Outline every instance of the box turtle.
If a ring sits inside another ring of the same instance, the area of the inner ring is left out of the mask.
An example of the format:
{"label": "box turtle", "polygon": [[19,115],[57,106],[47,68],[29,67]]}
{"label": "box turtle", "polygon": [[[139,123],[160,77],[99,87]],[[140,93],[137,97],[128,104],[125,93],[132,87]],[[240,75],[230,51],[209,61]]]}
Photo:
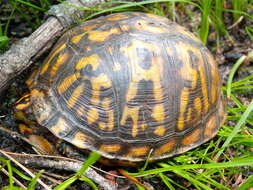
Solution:
{"label": "box turtle", "polygon": [[61,37],[44,63],[32,76],[27,82],[30,90],[30,102],[36,119],[40,125],[46,127],[56,136],[71,143],[79,148],[97,152],[106,158],[120,160],[128,162],[137,162],[146,160],[149,155],[149,160],[157,160],[173,156],[193,148],[205,142],[214,137],[225,117],[224,105],[222,95],[220,78],[217,66],[212,56],[200,40],[181,26],[162,17],[151,14],[132,12],[127,13],[117,13],[91,20],[79,25],[68,31]]}

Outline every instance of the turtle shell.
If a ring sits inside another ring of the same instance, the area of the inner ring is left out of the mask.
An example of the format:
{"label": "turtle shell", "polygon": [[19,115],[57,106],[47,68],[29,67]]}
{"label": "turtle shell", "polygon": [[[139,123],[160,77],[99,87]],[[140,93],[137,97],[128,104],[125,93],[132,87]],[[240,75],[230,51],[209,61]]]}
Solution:
{"label": "turtle shell", "polygon": [[149,154],[151,160],[163,159],[186,151],[199,145],[214,137],[225,117],[224,106],[222,99],[221,84],[217,66],[212,56],[200,40],[181,26],[162,17],[144,13],[131,12],[113,14],[85,22],[68,31],[61,37],[44,63],[28,82],[31,93],[31,101],[34,114],[39,124],[49,129],[54,135],[71,143],[80,148],[96,151],[106,158],[137,162],[145,160]]}

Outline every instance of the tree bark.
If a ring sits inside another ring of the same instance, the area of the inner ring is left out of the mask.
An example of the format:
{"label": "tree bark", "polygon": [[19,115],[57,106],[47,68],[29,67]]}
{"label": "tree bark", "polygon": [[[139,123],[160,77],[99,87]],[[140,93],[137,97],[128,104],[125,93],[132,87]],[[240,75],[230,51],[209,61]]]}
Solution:
{"label": "tree bark", "polygon": [[[34,32],[28,37],[21,40],[16,43],[17,44],[12,45],[10,49],[2,55],[0,57],[0,93],[8,86],[10,82],[13,78],[31,65],[33,58],[36,54],[42,50],[44,51],[49,48],[52,44],[52,40],[56,38],[60,35],[63,28],[58,19],[51,17],[42,25]],[[48,42],[51,42],[49,45]]]}

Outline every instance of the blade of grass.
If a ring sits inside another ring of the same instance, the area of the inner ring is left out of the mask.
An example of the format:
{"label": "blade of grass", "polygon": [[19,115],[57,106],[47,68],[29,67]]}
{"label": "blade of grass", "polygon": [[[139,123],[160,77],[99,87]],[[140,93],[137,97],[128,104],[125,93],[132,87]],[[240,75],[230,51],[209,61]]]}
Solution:
{"label": "blade of grass", "polygon": [[87,182],[93,190],[99,190],[95,183],[91,180],[88,178],[84,176],[79,179],[79,180]]}
{"label": "blade of grass", "polygon": [[167,176],[162,173],[159,173],[159,175],[162,174],[166,180],[172,184],[176,185],[178,187],[183,190],[189,190],[187,188],[180,184],[171,179]]}
{"label": "blade of grass", "polygon": [[209,32],[209,19],[208,21],[210,14],[211,7],[212,3],[212,0],[203,0],[202,2],[201,0],[201,5],[203,10],[202,12],[201,19],[201,23],[199,33],[200,38],[204,44],[206,44]]}
{"label": "blade of grass", "polygon": [[159,175],[162,180],[168,188],[168,189],[172,190],[176,190],[175,189],[172,185],[167,178],[169,178],[167,176],[162,173],[159,173]]}
{"label": "blade of grass", "polygon": [[253,28],[249,26],[247,26],[246,25],[245,30],[249,37],[252,42],[253,40]]}
{"label": "blade of grass", "polygon": [[[231,161],[220,163],[201,164],[189,164],[172,166],[168,166],[161,168],[152,169],[141,172],[135,173],[126,173],[129,175],[134,177],[146,175],[158,174],[162,172],[166,172],[175,170],[176,169],[184,170],[191,169],[197,169],[202,168],[202,169],[221,168],[239,167],[244,166],[253,166],[253,156],[249,156],[245,158],[243,157],[241,157],[234,159]],[[164,167],[163,163],[158,163],[160,164]]]}
{"label": "blade of grass", "polygon": [[35,189],[35,185],[37,184],[37,181],[44,171],[45,170],[40,170],[31,181],[29,184],[28,188],[27,189],[27,190],[31,190]]}
{"label": "blade of grass", "polygon": [[71,185],[71,184],[77,180],[82,177],[83,173],[87,170],[89,166],[95,163],[100,157],[100,155],[98,153],[94,152],[92,152],[89,156],[87,160],[86,160],[81,168],[77,173],[76,171],[76,174],[70,178],[66,180],[62,183],[53,189],[56,190],[61,190],[65,189]]}
{"label": "blade of grass", "polygon": [[4,33],[3,32],[4,36],[7,36],[9,26],[10,22],[13,17],[13,15],[17,6],[16,3],[14,4],[12,4],[12,10],[10,16],[8,18],[7,22],[5,26]]}
{"label": "blade of grass", "polygon": [[[104,9],[93,14],[85,18],[84,21],[96,16],[97,16],[104,13],[116,11],[116,10],[124,8],[129,8],[131,7],[144,5],[149,4],[165,2],[175,2],[188,3],[193,5],[201,9],[201,8],[198,4],[193,2],[189,0],[149,0],[147,1],[135,2],[119,1],[107,2],[110,4],[116,4],[114,3],[120,4],[120,5],[105,9]],[[122,4],[124,5],[121,5]]]}
{"label": "blade of grass", "polygon": [[215,18],[214,23],[214,25],[218,35],[220,36],[225,34],[225,29],[223,17],[223,10],[224,0],[215,0],[215,15],[211,16]]}
{"label": "blade of grass", "polygon": [[89,156],[88,158],[84,163],[82,167],[82,168],[75,174],[79,176],[79,177],[83,175],[83,173],[87,170],[89,166],[94,164],[100,157],[100,155],[98,153],[94,152],[92,152]]}
{"label": "blade of grass", "polygon": [[213,189],[209,187],[195,178],[191,176],[191,174],[190,173],[183,170],[173,170],[174,173],[188,180],[189,181],[198,189],[212,190]]}
{"label": "blade of grass", "polygon": [[8,170],[9,178],[9,187],[10,189],[13,188],[13,174],[11,165],[10,160],[8,160],[6,161]]}
{"label": "blade of grass", "polygon": [[245,54],[244,56],[240,57],[234,65],[231,70],[228,78],[227,85],[227,97],[230,97],[231,96],[231,92],[232,82],[234,76],[237,70],[244,61],[246,58]]}
{"label": "blade of grass", "polygon": [[31,178],[29,177],[24,174],[20,171],[14,167],[12,168],[14,173],[26,180],[29,181],[33,178]]}
{"label": "blade of grass", "polygon": [[33,8],[34,9],[36,9],[42,12],[45,12],[46,10],[46,9],[39,7],[33,4],[26,1],[20,0],[16,0],[16,2],[18,2]]}
{"label": "blade of grass", "polygon": [[59,185],[54,188],[54,190],[63,190],[67,188],[79,178],[77,176],[73,176],[63,182]]}
{"label": "blade of grass", "polygon": [[224,151],[226,147],[228,147],[229,144],[234,137],[240,130],[241,126],[245,124],[246,120],[249,115],[253,110],[253,99],[245,111],[240,119],[237,123],[233,130],[226,140],[222,146],[220,151],[218,152],[214,158],[214,160],[217,160]]}
{"label": "blade of grass", "polygon": [[239,188],[236,189],[238,190],[251,190],[249,189],[253,187],[253,176],[250,176],[242,185],[241,184]]}
{"label": "blade of grass", "polygon": [[[245,8],[249,6],[248,1],[236,0],[232,0],[232,4],[233,10],[244,12],[244,10],[247,9]],[[237,12],[233,13],[233,19],[234,23],[238,20],[241,15],[240,13],[235,13]]]}

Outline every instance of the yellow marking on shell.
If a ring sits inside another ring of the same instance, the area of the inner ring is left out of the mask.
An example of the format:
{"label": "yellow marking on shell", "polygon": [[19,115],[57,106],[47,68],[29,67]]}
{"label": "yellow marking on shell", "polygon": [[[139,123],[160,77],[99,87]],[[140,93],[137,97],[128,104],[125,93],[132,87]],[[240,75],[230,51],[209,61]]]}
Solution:
{"label": "yellow marking on shell", "polygon": [[79,148],[83,149],[87,148],[87,145],[89,145],[91,141],[91,137],[89,137],[83,133],[79,131],[74,135],[74,136],[72,140],[71,139],[71,143],[78,147]]}
{"label": "yellow marking on shell", "polygon": [[99,117],[99,113],[97,109],[95,108],[90,108],[87,113],[87,120],[88,124],[91,124],[95,122]]}
{"label": "yellow marking on shell", "polygon": [[178,33],[180,33],[187,36],[193,40],[194,41],[198,43],[202,43],[199,38],[198,38],[192,33],[188,31],[183,27],[179,25],[175,25],[176,29],[175,31]]}
{"label": "yellow marking on shell", "polygon": [[[161,19],[165,17],[161,17],[153,14],[148,13],[144,15],[152,19],[161,20],[165,20],[165,19]],[[166,19],[166,20],[167,20],[168,19]]]}
{"label": "yellow marking on shell", "polygon": [[139,157],[147,155],[150,148],[151,147],[145,146],[141,146],[143,147],[134,147],[130,148],[128,152],[127,153],[126,157],[130,158]]}
{"label": "yellow marking on shell", "polygon": [[164,135],[166,131],[165,127],[163,126],[159,126],[155,128],[154,133],[155,134],[159,136],[164,136]]}
{"label": "yellow marking on shell", "polygon": [[180,130],[183,130],[185,126],[183,125],[185,125],[185,121],[184,114],[186,110],[187,105],[189,98],[189,89],[184,87],[181,92],[180,99],[180,111],[178,120],[177,124],[177,128]]}
{"label": "yellow marking on shell", "polygon": [[99,91],[102,87],[106,88],[110,88],[112,85],[111,81],[106,74],[103,73],[98,76],[96,77],[93,77],[90,81],[92,85],[92,89],[96,91]]}
{"label": "yellow marking on shell", "polygon": [[182,67],[181,67],[179,72],[182,78],[186,80],[191,81],[191,83],[192,89],[196,88],[198,79],[198,74],[197,70],[193,69],[191,65],[191,64],[195,64],[198,65],[195,63],[191,63],[191,61],[190,56],[188,52],[189,50],[195,53],[197,54],[195,55],[200,55],[200,53],[198,49],[187,44],[183,43],[178,43],[176,46],[177,52],[180,53],[180,59],[183,63]]}
{"label": "yellow marking on shell", "polygon": [[189,135],[184,137],[182,141],[183,146],[184,145],[187,145],[188,146],[197,142],[200,138],[200,134],[201,132],[199,128],[197,129],[196,129]]}
{"label": "yellow marking on shell", "polygon": [[225,111],[224,101],[225,100],[221,97],[218,108],[218,112],[219,116],[223,118],[222,122],[221,120],[221,125],[223,125],[226,119],[227,115]]}
{"label": "yellow marking on shell", "polygon": [[105,19],[111,21],[116,21],[128,18],[128,15],[124,14],[115,14],[112,16],[110,16]]}
{"label": "yellow marking on shell", "polygon": [[105,152],[114,153],[118,152],[121,148],[121,145],[119,144],[108,145],[106,144],[102,144],[99,149],[101,152]]}
{"label": "yellow marking on shell", "polygon": [[117,71],[121,70],[121,66],[118,62],[114,62],[113,69],[113,71]]}
{"label": "yellow marking on shell", "polygon": [[64,53],[60,55],[59,55],[57,59],[55,64],[51,66],[53,67],[51,68],[50,73],[50,78],[52,79],[56,74],[59,70],[60,66],[65,63],[66,63],[67,59],[68,61],[69,55],[68,53]]}
{"label": "yellow marking on shell", "polygon": [[153,109],[152,116],[156,121],[163,122],[165,118],[164,112],[165,113],[164,105],[162,104],[158,104],[156,105],[155,105]]}
{"label": "yellow marking on shell", "polygon": [[50,128],[50,131],[57,136],[61,135],[59,134],[65,131],[69,131],[70,128],[66,122],[64,118],[60,117],[55,125]]}
{"label": "yellow marking on shell", "polygon": [[134,86],[137,84],[130,83],[129,87],[127,91],[126,97],[126,101],[128,102],[132,99],[134,98],[137,93],[137,86]]}
{"label": "yellow marking on shell", "polygon": [[112,28],[108,31],[92,31],[88,32],[88,39],[92,41],[98,42],[102,42],[108,38],[108,37],[112,35],[118,34],[121,32],[116,28]]}
{"label": "yellow marking on shell", "polygon": [[146,123],[143,122],[141,125],[142,132],[143,130],[144,132],[147,126]]}
{"label": "yellow marking on shell", "polygon": [[20,103],[15,106],[15,109],[18,110],[23,110],[29,107],[31,104],[30,102],[24,102],[26,103],[22,102],[24,103]]}
{"label": "yellow marking on shell", "polygon": [[29,93],[30,94],[26,94],[17,101],[15,103],[15,109],[18,110],[23,110],[31,105],[30,98],[31,94]]}
{"label": "yellow marking on shell", "polygon": [[[154,85],[153,90],[154,97],[156,101],[161,101],[163,98],[163,91],[161,83],[161,76],[156,73],[163,73],[163,61],[159,55],[160,49],[155,44],[151,44],[137,40],[133,40],[131,45],[126,48],[125,47],[120,50],[122,52],[129,58],[128,64],[132,72],[131,75],[132,81],[130,81],[128,89],[126,93],[126,102],[130,101],[137,95],[138,85],[141,80],[152,81]],[[121,125],[124,125],[126,120],[129,115],[133,121],[132,132],[132,137],[136,137],[138,133],[138,121],[139,107],[135,106],[136,107],[130,108],[126,107],[123,111],[121,121]],[[138,60],[138,56],[136,49],[140,47],[147,48],[150,52],[154,52],[152,59],[151,65],[149,69],[144,69],[139,65]],[[158,120],[164,120],[163,112],[157,113],[159,112],[153,112]],[[162,111],[162,108],[158,106],[156,109]]]}
{"label": "yellow marking on shell", "polygon": [[40,91],[37,89],[33,89],[31,92],[31,97],[35,98],[38,97],[43,97],[46,95],[41,91]]}
{"label": "yellow marking on shell", "polygon": [[65,48],[66,48],[66,44],[65,43],[63,44],[59,44],[61,45],[55,48],[54,49],[49,55],[45,63],[42,67],[40,71],[40,75],[44,75],[46,71],[47,71],[52,60],[56,55],[58,53]]}
{"label": "yellow marking on shell", "polygon": [[102,103],[102,107],[106,110],[108,111],[110,108],[111,99],[108,97],[107,97],[103,99]]}
{"label": "yellow marking on shell", "polygon": [[161,156],[162,155],[171,151],[173,151],[171,150],[175,147],[176,143],[175,140],[170,140],[168,143],[164,144],[157,148],[156,149],[154,152],[154,156],[157,157]]}
{"label": "yellow marking on shell", "polygon": [[172,56],[170,57],[174,56],[174,51],[172,47],[166,47],[166,49],[167,55]]}
{"label": "yellow marking on shell", "polygon": [[[189,59],[185,59],[183,66],[180,70],[180,74],[182,77],[184,79],[192,82],[191,87],[192,85],[192,89],[196,88],[198,79],[198,72],[190,66]],[[184,51],[181,51],[182,55],[181,53],[181,57],[183,54],[182,52]]]}
{"label": "yellow marking on shell", "polygon": [[217,66],[213,57],[209,52],[207,55],[208,64],[209,62],[211,69],[210,67],[212,79],[211,82],[211,103],[214,104],[215,104],[218,98],[218,93],[220,86],[220,79],[219,72]]}
{"label": "yellow marking on shell", "polygon": [[200,72],[201,86],[203,96],[204,106],[205,113],[209,112],[208,111],[209,105],[208,96],[207,83],[206,79],[206,75],[203,63],[200,66],[201,68],[199,72]]}
{"label": "yellow marking on shell", "polygon": [[213,136],[215,135],[213,134],[215,134],[213,130],[218,127],[217,124],[217,120],[216,113],[214,113],[208,120],[206,123],[204,133],[204,135],[206,138],[210,137],[209,138]]}
{"label": "yellow marking on shell", "polygon": [[15,102],[17,104],[24,100],[26,101],[28,97],[29,99],[31,95],[30,93],[23,95],[20,99]]}
{"label": "yellow marking on shell", "polygon": [[84,31],[89,31],[97,26],[97,24],[92,24],[90,25],[85,26],[81,29]]}
{"label": "yellow marking on shell", "polygon": [[97,54],[93,54],[91,55],[86,57],[82,57],[77,63],[75,67],[78,70],[82,70],[80,69],[87,67],[85,66],[90,65],[92,66],[92,70],[94,71],[97,70],[98,67],[101,61],[99,56]]}
{"label": "yellow marking on shell", "polygon": [[190,122],[192,120],[196,120],[196,118],[193,118],[192,115],[192,108],[190,107],[187,112],[186,119],[187,122]]}
{"label": "yellow marking on shell", "polygon": [[167,18],[153,14],[147,13],[149,14],[144,15],[152,19],[154,19],[158,22],[162,22],[167,24],[169,21]]}
{"label": "yellow marking on shell", "polygon": [[[90,80],[92,91],[92,97],[90,99],[92,105],[94,106],[98,105],[101,101],[100,100],[100,90],[102,87],[105,88],[110,88],[112,87],[112,83],[111,81],[106,74],[103,73],[101,74],[100,75],[96,77],[92,77]],[[86,79],[86,76],[84,76],[84,79]]]}
{"label": "yellow marking on shell", "polygon": [[138,20],[135,25],[135,28],[140,31],[145,32],[150,32],[156,34],[168,33],[168,29],[165,28],[161,26],[157,27],[159,26],[153,26],[149,23],[144,20]]}
{"label": "yellow marking on shell", "polygon": [[84,85],[82,82],[82,84],[76,87],[73,91],[70,97],[67,102],[68,109],[69,108],[73,108],[73,107],[76,103],[82,94],[84,89]]}
{"label": "yellow marking on shell", "polygon": [[101,130],[105,130],[107,126],[106,127],[106,123],[102,122],[99,122],[98,125]]}
{"label": "yellow marking on shell", "polygon": [[131,118],[133,123],[132,126],[132,137],[136,137],[138,133],[138,119],[139,111],[139,107],[136,107],[130,108],[126,106],[125,106],[122,116],[120,123],[123,127],[126,123],[126,121],[129,116]]}
{"label": "yellow marking on shell", "polygon": [[114,126],[114,115],[113,111],[110,111],[109,113],[108,126],[108,130],[111,131],[113,130]]}
{"label": "yellow marking on shell", "polygon": [[85,48],[84,46],[84,50],[87,52],[91,51],[91,47],[90,46],[86,46]]}
{"label": "yellow marking on shell", "polygon": [[84,111],[84,107],[82,106],[80,106],[76,111],[76,112],[79,117],[83,117],[85,113]]}
{"label": "yellow marking on shell", "polygon": [[[131,45],[129,47],[125,48],[125,47],[120,50],[122,52],[128,57],[129,57],[129,61],[128,63],[130,68],[132,72],[132,81],[130,81],[129,87],[126,95],[126,99],[127,103],[129,101],[136,96],[138,87],[138,83],[142,80],[146,80],[146,81],[150,80],[154,82],[154,86],[153,90],[154,96],[157,101],[161,100],[163,97],[163,92],[162,88],[160,75],[156,74],[158,73],[162,73],[164,65],[163,67],[164,62],[163,61],[159,55],[160,51],[159,46],[157,48],[156,44],[152,44],[144,42],[137,40],[133,40]],[[150,68],[148,69],[143,69],[140,65],[139,67],[138,56],[139,56],[136,51],[136,49],[140,47],[142,47],[147,49],[155,54],[152,58],[152,63]]]}
{"label": "yellow marking on shell", "polygon": [[[154,70],[156,72],[151,72],[148,74],[146,75],[152,75],[153,77],[148,76],[146,80],[152,80],[154,83],[153,90],[153,94],[157,102],[162,100],[164,96],[163,88],[161,84],[162,79],[161,79],[159,74],[156,73],[163,73],[163,65],[164,63],[160,56],[155,56],[153,57],[152,58],[152,68],[151,66],[150,70]],[[154,79],[151,79],[152,78]]]}
{"label": "yellow marking on shell", "polygon": [[73,36],[71,40],[72,43],[77,44],[79,43],[83,36],[87,34],[87,32],[84,32],[78,35]]}
{"label": "yellow marking on shell", "polygon": [[80,77],[80,73],[78,72],[76,73],[72,73],[74,74],[70,75],[63,80],[59,85],[57,88],[59,94],[63,94],[66,90],[68,90],[69,87]]}
{"label": "yellow marking on shell", "polygon": [[130,30],[130,26],[126,24],[122,25],[120,25],[121,30],[124,31],[129,31]]}
{"label": "yellow marking on shell", "polygon": [[105,112],[107,112],[108,116],[108,118],[106,122],[107,123],[99,122],[99,125],[100,129],[105,130],[107,126],[107,130],[110,131],[112,131],[114,127],[114,113],[111,109],[110,111],[110,107],[111,99],[109,98],[105,98],[104,100],[103,98],[102,105],[102,106]]}
{"label": "yellow marking on shell", "polygon": [[196,111],[198,117],[200,117],[201,116],[202,106],[200,97],[196,97],[194,100],[194,107]]}
{"label": "yellow marking on shell", "polygon": [[[196,65],[198,66],[198,70],[200,75],[199,77],[201,82],[201,88],[203,96],[204,108],[204,113],[207,113],[209,107],[208,94],[206,76],[204,64],[204,61],[201,53],[200,50],[195,47],[194,47],[189,44],[183,43],[184,42],[180,42],[176,45],[177,51],[177,52],[181,54],[183,52],[185,52],[190,51],[197,56],[198,60],[199,59],[197,64]],[[193,82],[192,86],[194,87],[197,84],[195,83],[197,82]],[[181,57],[181,59],[184,63],[184,57]],[[196,81],[197,75],[195,75],[194,80]],[[185,51],[182,51],[183,50]]]}

